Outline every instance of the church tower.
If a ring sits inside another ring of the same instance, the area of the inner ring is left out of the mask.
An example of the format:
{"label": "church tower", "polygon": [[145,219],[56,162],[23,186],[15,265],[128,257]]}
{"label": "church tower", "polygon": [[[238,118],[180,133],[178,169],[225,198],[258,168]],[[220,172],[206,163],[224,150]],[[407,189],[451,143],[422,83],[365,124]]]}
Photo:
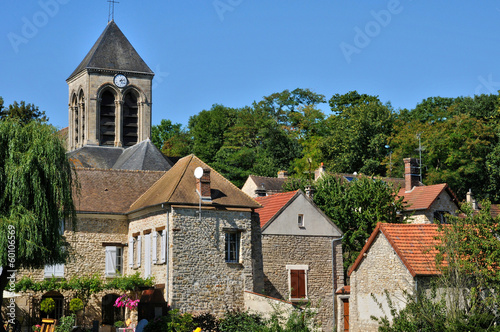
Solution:
{"label": "church tower", "polygon": [[69,111],[68,150],[71,151],[86,146],[130,147],[150,137],[151,129],[151,105],[153,72],[142,59],[112,19],[108,24],[99,38],[83,60],[66,81],[69,87]]}

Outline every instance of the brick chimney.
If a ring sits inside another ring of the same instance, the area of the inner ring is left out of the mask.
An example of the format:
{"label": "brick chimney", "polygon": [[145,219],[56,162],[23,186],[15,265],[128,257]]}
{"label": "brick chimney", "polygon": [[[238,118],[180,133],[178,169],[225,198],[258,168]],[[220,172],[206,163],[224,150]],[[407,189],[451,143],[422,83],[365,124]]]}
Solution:
{"label": "brick chimney", "polygon": [[323,163],[320,163],[322,164],[318,167],[319,168],[315,170],[315,176],[314,180],[316,181],[317,180],[323,176],[325,172],[325,168]]}
{"label": "brick chimney", "polygon": [[278,172],[278,178],[283,179],[284,177],[284,179],[288,178],[288,172],[284,170],[282,170]]}
{"label": "brick chimney", "polygon": [[211,196],[210,175],[210,169],[206,168],[203,168],[203,174],[201,178],[196,180],[197,191],[199,192],[203,201],[211,201]]}
{"label": "brick chimney", "polygon": [[412,190],[415,186],[419,186],[420,185],[420,181],[419,166],[416,158],[404,158],[405,172],[405,191],[408,192]]}

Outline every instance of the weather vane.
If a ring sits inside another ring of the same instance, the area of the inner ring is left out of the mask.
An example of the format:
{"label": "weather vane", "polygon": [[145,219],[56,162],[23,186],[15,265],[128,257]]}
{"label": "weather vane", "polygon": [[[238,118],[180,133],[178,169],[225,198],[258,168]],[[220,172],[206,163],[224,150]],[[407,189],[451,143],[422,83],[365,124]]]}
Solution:
{"label": "weather vane", "polygon": [[114,0],[109,0],[107,1],[109,4],[109,9],[108,18],[108,22],[112,20],[114,21],[114,3],[120,3]]}

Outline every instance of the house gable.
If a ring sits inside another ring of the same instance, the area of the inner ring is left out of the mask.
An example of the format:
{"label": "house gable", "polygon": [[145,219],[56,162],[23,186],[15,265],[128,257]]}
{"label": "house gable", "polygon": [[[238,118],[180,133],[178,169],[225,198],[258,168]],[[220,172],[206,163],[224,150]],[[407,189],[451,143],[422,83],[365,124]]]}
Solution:
{"label": "house gable", "polygon": [[[283,207],[269,220],[263,228],[262,235],[287,235],[310,236],[327,236],[340,237],[342,233],[338,228],[310,199],[306,197],[302,191],[298,191]],[[300,226],[298,220],[300,215],[302,219],[303,227]]]}

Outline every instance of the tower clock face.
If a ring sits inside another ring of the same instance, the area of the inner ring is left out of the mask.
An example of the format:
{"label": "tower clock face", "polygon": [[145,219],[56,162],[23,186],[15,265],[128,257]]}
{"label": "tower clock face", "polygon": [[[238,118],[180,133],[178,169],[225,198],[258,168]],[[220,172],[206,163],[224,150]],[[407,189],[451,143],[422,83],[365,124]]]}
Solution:
{"label": "tower clock face", "polygon": [[125,86],[128,84],[128,80],[125,75],[121,74],[116,74],[113,81],[116,86],[120,88],[126,87]]}

